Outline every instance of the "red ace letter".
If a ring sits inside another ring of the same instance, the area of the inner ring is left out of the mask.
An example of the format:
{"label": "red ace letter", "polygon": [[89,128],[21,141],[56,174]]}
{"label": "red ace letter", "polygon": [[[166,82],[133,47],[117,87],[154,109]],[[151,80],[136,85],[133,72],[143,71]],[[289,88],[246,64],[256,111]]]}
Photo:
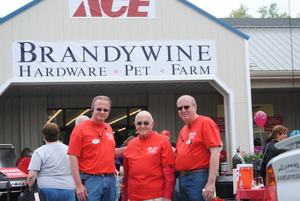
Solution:
{"label": "red ace letter", "polygon": [[130,2],[128,12],[128,17],[147,17],[148,13],[149,12],[140,12],[138,11],[140,6],[149,6],[149,1],[134,0],[130,0]]}

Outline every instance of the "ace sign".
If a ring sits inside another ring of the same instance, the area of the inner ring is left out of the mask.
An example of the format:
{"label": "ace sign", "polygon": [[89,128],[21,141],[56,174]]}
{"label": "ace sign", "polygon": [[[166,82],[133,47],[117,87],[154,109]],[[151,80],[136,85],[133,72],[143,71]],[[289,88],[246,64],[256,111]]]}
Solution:
{"label": "ace sign", "polygon": [[155,0],[69,0],[69,10],[71,18],[155,18]]}

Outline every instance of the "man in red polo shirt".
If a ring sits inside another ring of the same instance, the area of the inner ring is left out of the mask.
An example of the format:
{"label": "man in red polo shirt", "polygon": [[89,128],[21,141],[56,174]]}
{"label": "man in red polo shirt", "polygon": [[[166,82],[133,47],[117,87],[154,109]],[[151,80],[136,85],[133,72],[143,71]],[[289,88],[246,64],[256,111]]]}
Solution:
{"label": "man in red polo shirt", "polygon": [[211,200],[215,194],[215,182],[218,175],[220,152],[220,148],[222,144],[218,127],[214,121],[208,117],[197,114],[197,105],[195,100],[192,96],[184,95],[177,100],[177,108],[179,116],[186,124],[181,130],[179,134],[176,146],[176,160],[175,167],[179,174],[178,180],[179,180],[180,197],[181,201],[191,201],[189,200],[198,201]]}
{"label": "man in red polo shirt", "polygon": [[109,124],[105,123],[111,109],[111,102],[108,96],[96,96],[92,102],[91,108],[92,116],[90,120],[86,120],[79,124],[73,129],[70,140],[68,152],[70,156],[70,166],[73,178],[76,185],[76,194],[78,199],[85,201],[113,201],[117,200],[117,189],[115,173],[115,167],[114,160],[115,156],[120,156],[124,152],[125,148],[115,148],[115,143],[113,130]]}
{"label": "man in red polo shirt", "polygon": [[171,200],[175,183],[174,167],[175,159],[173,151],[170,143],[166,137],[153,131],[154,122],[151,114],[146,111],[141,111],[136,116],[134,124],[139,135],[129,143],[124,153],[124,174],[123,183],[124,185],[122,199],[124,201],[130,200],[131,201],[140,201],[147,200],[162,201]]}

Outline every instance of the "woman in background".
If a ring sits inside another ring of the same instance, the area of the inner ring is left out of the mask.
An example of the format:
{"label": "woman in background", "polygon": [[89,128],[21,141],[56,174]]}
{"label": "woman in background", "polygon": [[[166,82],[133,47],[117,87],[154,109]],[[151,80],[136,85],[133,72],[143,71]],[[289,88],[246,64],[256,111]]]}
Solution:
{"label": "woman in background", "polygon": [[75,201],[75,184],[71,174],[69,163],[69,157],[67,154],[68,146],[60,142],[59,141],[59,136],[60,130],[58,126],[54,123],[46,123],[42,130],[44,138],[46,144],[40,147],[34,151],[32,157],[28,170],[29,170],[28,177],[27,181],[28,181],[29,190],[32,190],[34,183],[37,178],[37,185],[44,193],[47,201]]}
{"label": "woman in background", "polygon": [[16,163],[16,167],[25,173],[28,174],[28,167],[30,163],[31,159],[31,152],[32,152],[30,148],[27,147],[22,150],[21,155],[18,159]]}
{"label": "woman in background", "polygon": [[[287,138],[287,135],[288,129],[282,125],[277,125],[273,128],[272,132],[267,139],[267,144],[265,150],[264,148],[264,153],[265,155],[263,159],[263,163],[265,164],[265,167],[271,159],[276,156],[284,152],[285,152],[285,150],[281,150],[276,148],[275,145],[278,142],[283,140]],[[265,173],[262,175],[263,179],[264,183],[265,183],[266,174]]]}

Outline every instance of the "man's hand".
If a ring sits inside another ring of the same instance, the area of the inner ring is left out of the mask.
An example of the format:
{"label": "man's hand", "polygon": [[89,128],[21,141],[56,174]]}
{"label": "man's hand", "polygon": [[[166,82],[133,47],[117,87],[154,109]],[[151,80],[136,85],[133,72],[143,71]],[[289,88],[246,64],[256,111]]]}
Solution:
{"label": "man's hand", "polygon": [[81,200],[86,201],[86,199],[88,195],[87,190],[83,184],[79,184],[81,185],[76,186],[76,194],[77,198]]}
{"label": "man's hand", "polygon": [[203,190],[202,195],[204,200],[208,201],[212,200],[215,196],[215,191],[216,193],[215,189],[215,185],[213,184],[208,184],[208,182]]}

